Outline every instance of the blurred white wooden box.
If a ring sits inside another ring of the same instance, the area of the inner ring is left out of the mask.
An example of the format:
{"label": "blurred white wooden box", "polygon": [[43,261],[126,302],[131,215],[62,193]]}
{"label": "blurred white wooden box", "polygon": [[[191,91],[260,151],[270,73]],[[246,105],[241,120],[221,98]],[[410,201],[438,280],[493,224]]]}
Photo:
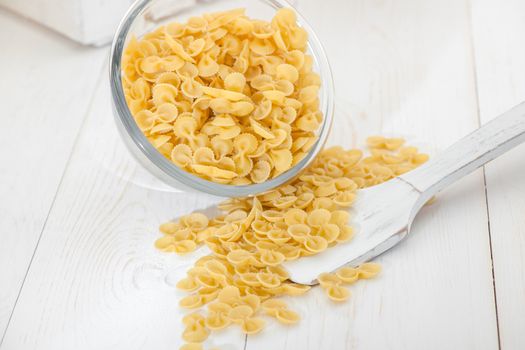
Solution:
{"label": "blurred white wooden box", "polygon": [[[99,46],[110,42],[121,19],[134,0],[0,0],[0,5],[53,29],[74,40],[83,44]],[[195,0],[172,0],[175,2],[180,2],[181,7],[184,7]]]}

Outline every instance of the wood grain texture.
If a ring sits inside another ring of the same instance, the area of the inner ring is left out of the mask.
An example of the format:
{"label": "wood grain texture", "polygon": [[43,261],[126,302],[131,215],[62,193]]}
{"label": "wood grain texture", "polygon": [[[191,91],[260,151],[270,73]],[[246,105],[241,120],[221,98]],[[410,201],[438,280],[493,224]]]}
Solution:
{"label": "wood grain texture", "polygon": [[[214,203],[219,199],[204,195],[152,190],[153,182],[144,181],[144,175],[127,153],[117,133],[111,113],[109,87],[105,81],[97,91],[93,106],[78,141],[49,218],[14,314],[4,340],[3,350],[54,349],[175,349],[181,345],[182,311],[177,305],[182,293],[176,292],[175,283],[183,276],[198,254],[183,257],[160,253],[152,245],[158,236],[157,228],[160,223]],[[213,338],[214,345],[220,345],[223,350],[243,348],[245,338],[238,330],[231,330]]]}
{"label": "wood grain texture", "polygon": [[[478,171],[440,195],[437,202],[420,213],[407,240],[378,260],[384,264],[384,273],[379,279],[354,286],[352,299],[348,304],[334,305],[317,289],[305,297],[290,302],[304,316],[299,326],[287,328],[275,326],[266,333],[248,338],[247,349],[311,349],[496,349],[498,345],[484,189],[482,173]],[[386,133],[416,136],[415,140],[424,140],[430,150],[443,149],[478,127],[475,81],[472,56],[468,4],[464,1],[322,1],[298,0],[299,10],[308,18],[324,44],[333,68],[338,98],[337,118],[330,143],[348,146],[358,144],[371,133]]]}
{"label": "wood grain texture", "polygon": [[0,44],[2,51],[0,58],[1,131],[0,150],[0,337],[3,335],[36,245],[45,222],[77,135],[85,116],[106,55],[102,50],[86,50],[28,21],[21,19],[0,9]]}
{"label": "wood grain texture", "polygon": [[[5,96],[1,142],[0,189],[0,332],[5,328],[42,228],[42,236],[4,339],[1,350],[52,349],[172,349],[180,346],[180,311],[174,284],[196,256],[181,257],[157,252],[152,247],[158,223],[216,202],[216,197],[170,192],[131,161],[116,132],[110,110],[105,71],[62,181],[62,176],[96,83],[105,52],[82,49],[0,12],[0,41],[11,55],[2,56],[0,91]],[[440,151],[478,126],[476,83],[477,78],[481,122],[485,122],[522,100],[525,94],[525,49],[522,43],[525,10],[520,0],[441,1],[393,0],[299,0],[295,2],[318,33],[327,50],[334,71],[337,93],[337,119],[330,143],[357,146],[371,133],[402,134],[432,152]],[[304,297],[289,300],[304,319],[295,327],[285,327],[271,323],[263,334],[249,337],[246,350],[265,349],[498,349],[498,342],[484,178],[480,170],[440,195],[436,203],[420,212],[408,240],[380,258],[385,272],[376,280],[355,285],[350,303],[335,306],[316,288]],[[502,349],[524,349],[525,300],[524,161],[523,147],[487,166],[488,202]],[[244,336],[233,330],[213,335],[213,344],[227,350],[244,349]],[[36,62],[35,52],[47,52]]]}
{"label": "wood grain texture", "polygon": [[[486,166],[486,178],[495,276],[501,345],[501,349],[525,349],[525,158],[525,145],[515,150]],[[480,118],[483,124],[487,122],[510,106],[525,100],[525,47],[523,43],[525,32],[525,2],[518,0],[501,1],[483,0],[472,2],[472,18],[474,45],[475,50],[480,112]]]}

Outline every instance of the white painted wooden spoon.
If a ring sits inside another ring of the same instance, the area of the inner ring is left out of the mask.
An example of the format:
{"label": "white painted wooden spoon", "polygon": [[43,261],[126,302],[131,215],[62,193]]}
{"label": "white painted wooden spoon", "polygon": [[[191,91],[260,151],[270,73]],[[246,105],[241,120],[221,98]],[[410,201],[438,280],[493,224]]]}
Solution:
{"label": "white painted wooden spoon", "polygon": [[439,191],[483,165],[525,141],[525,102],[522,103],[478,129],[420,167],[412,171],[380,185],[358,191],[353,209],[356,214],[352,220],[360,229],[352,241],[332,247],[317,255],[287,262],[283,265],[289,273],[292,281],[303,284],[315,284],[317,276],[324,272],[330,272],[346,265],[355,266],[374,258],[399,243],[409,232],[414,218],[425,203]]}

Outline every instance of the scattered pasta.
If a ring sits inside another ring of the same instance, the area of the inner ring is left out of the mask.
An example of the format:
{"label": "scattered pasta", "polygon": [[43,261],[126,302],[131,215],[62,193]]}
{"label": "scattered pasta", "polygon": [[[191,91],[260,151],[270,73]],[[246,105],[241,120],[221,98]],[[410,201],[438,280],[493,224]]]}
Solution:
{"label": "scattered pasta", "polygon": [[[316,133],[324,119],[319,108],[320,76],[312,70],[313,58],[307,54],[307,32],[297,24],[295,12],[287,7],[277,11],[271,22],[249,19],[242,8],[190,18],[185,24],[173,23],[162,26],[138,39],[133,37],[126,46],[122,61],[122,82],[128,107],[139,128],[157,150],[179,167],[202,178],[222,184],[243,185],[263,182],[287,171],[304,157],[317,140]],[[184,253],[191,249],[186,243],[181,246],[172,244],[159,248]]]}
{"label": "scattered pasta", "polygon": [[[265,322],[257,315],[261,312],[284,324],[296,324],[300,318],[298,313],[290,309],[280,297],[305,294],[311,287],[290,282],[285,269],[280,265],[284,262],[315,254],[338,244],[352,239],[353,233],[347,208],[351,206],[357,190],[386,181],[419,165],[428,157],[412,147],[406,147],[403,140],[374,137],[369,139],[370,155],[365,157],[360,150],[345,150],[339,147],[325,149],[305,172],[295,180],[274,190],[249,198],[231,198],[219,205],[220,215],[212,218],[196,213],[184,216],[176,221],[163,224],[159,228],[163,235],[155,244],[161,250],[183,254],[188,253],[178,245],[193,249],[204,244],[211,250],[211,254],[200,258],[188,272],[186,277],[178,282],[177,288],[189,294],[180,301],[181,307],[191,310],[206,307],[205,315],[193,312],[182,321],[186,327],[183,337],[189,350],[207,338],[210,332],[237,325],[247,335],[263,330]],[[336,302],[343,302],[351,296],[349,286],[360,280],[373,278],[380,273],[380,265],[373,263],[365,263],[357,267],[344,267],[335,272],[319,275],[318,281],[328,298]]]}

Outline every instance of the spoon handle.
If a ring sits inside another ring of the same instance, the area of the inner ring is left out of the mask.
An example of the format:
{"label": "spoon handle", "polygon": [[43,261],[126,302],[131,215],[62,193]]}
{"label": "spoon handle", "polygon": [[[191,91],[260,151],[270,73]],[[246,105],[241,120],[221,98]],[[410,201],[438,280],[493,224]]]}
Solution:
{"label": "spoon handle", "polygon": [[525,102],[523,102],[489,122],[451,146],[446,150],[415,170],[401,176],[402,180],[410,184],[417,190],[422,193],[420,203],[424,203],[438,192],[492,160],[525,141]]}

